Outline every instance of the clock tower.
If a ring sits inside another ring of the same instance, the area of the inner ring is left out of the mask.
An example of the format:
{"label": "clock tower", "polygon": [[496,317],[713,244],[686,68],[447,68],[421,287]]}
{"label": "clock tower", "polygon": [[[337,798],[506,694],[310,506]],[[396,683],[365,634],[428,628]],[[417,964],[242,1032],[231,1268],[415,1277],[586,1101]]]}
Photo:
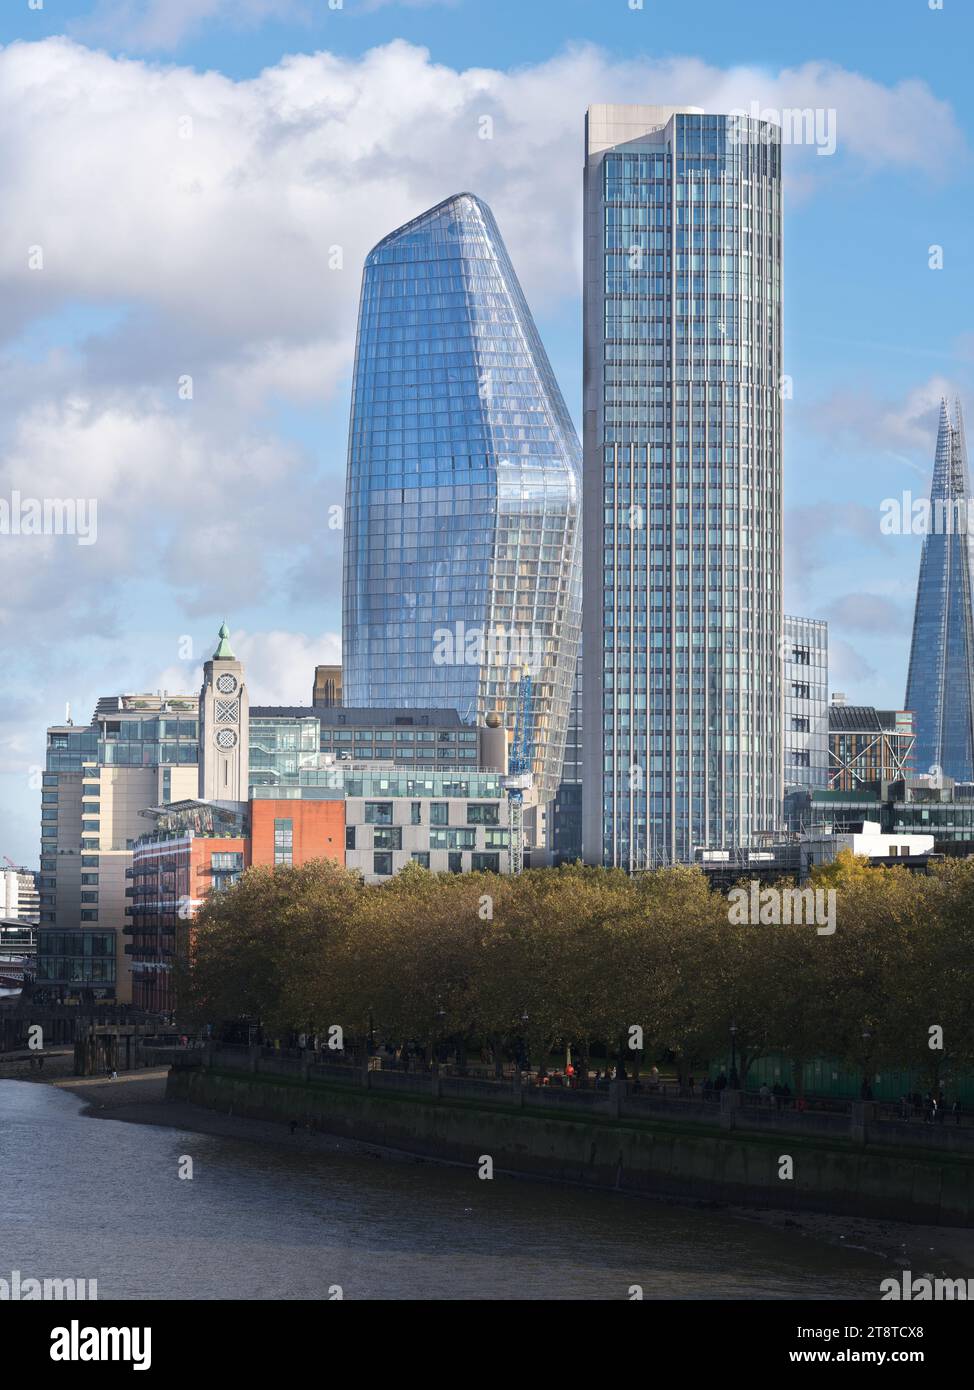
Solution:
{"label": "clock tower", "polygon": [[218,647],[204,666],[204,677],[199,699],[199,794],[202,799],[221,801],[247,801],[249,792],[249,699],[242,665],[235,657],[230,645],[228,628],[225,622],[220,627]]}

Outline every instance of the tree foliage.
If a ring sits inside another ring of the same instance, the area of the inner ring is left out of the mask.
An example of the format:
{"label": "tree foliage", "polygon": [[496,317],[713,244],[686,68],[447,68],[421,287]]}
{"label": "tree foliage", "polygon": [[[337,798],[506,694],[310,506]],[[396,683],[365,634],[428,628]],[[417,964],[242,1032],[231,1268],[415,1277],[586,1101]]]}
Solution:
{"label": "tree foliage", "polygon": [[[411,1042],[424,1049],[491,1047],[496,1057],[529,1054],[540,1062],[556,1044],[581,1052],[598,1042],[630,1066],[629,1029],[642,1029],[643,1059],[670,1058],[684,1075],[728,1054],[732,1026],[742,1078],[756,1057],[773,1050],[792,1058],[798,1090],[804,1065],[816,1057],[836,1057],[866,1073],[880,1066],[918,1068],[936,1085],[947,1063],[960,1070],[974,1064],[971,963],[974,946],[974,862],[956,860],[923,876],[843,856],[813,874],[813,886],[836,894],[836,931],[822,935],[814,925],[741,924],[697,868],[672,868],[629,879],[623,872],[575,866],[525,872],[516,878],[485,874],[435,875],[414,865],[381,886],[365,886],[356,875],[323,861],[298,868],[252,869],[228,892],[211,895],[195,920],[177,984],[181,1015],[213,1023],[242,1016],[259,1019],[275,1037],[294,1032],[322,1033],[337,1023],[347,1038]],[[930,1047],[939,1027],[943,1047]]]}

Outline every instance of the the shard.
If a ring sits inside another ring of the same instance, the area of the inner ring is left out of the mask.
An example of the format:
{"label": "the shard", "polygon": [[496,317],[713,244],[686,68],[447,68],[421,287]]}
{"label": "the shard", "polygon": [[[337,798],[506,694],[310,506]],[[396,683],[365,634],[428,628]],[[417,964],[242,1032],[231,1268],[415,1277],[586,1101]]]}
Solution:
{"label": "the shard", "polygon": [[491,211],[479,198],[465,192],[446,200],[388,235],[367,255],[362,283],[351,413],[344,527],[343,698],[348,705],[422,708],[451,707],[472,723],[499,712],[511,728],[518,717],[530,719],[536,800],[551,800],[560,779],[580,631],[580,449],[577,436]]}
{"label": "the shard", "polygon": [[917,736],[915,763],[919,773],[934,772],[965,781],[974,778],[974,627],[968,518],[972,511],[962,416],[959,401],[952,422],[946,401],[942,401],[929,511],[921,557],[905,706],[915,712]]}

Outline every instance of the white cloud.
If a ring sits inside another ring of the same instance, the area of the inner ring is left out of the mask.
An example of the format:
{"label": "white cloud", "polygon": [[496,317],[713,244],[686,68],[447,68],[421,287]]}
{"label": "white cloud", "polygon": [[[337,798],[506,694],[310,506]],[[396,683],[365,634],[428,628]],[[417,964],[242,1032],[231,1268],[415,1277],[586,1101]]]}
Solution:
{"label": "white cloud", "polygon": [[878,674],[862,652],[844,640],[835,638],[830,633],[829,646],[829,680],[832,691],[841,690],[847,697],[849,703],[874,703],[876,698],[875,689],[862,692],[860,686],[875,679]]}
{"label": "white cloud", "polygon": [[[0,52],[0,167],[4,169],[6,210],[0,244],[0,285],[12,304],[7,324],[25,321],[70,300],[137,304],[161,318],[175,354],[176,326],[228,357],[268,341],[295,348],[322,341],[350,348],[363,254],[388,230],[453,192],[471,188],[491,202],[532,301],[574,293],[579,280],[580,124],[586,101],[645,99],[697,103],[715,111],[759,102],[837,107],[841,148],[863,165],[906,165],[920,171],[956,159],[964,145],[950,109],[916,81],[890,88],[839,68],[810,64],[774,76],[747,69],[720,70],[690,58],[616,63],[594,47],[576,47],[546,62],[507,73],[485,68],[460,71],[433,62],[426,50],[398,40],[351,59],[324,52],[289,56],[249,81],[113,57],[53,38],[37,44],[15,44]],[[787,160],[797,176],[812,165],[833,167],[810,151],[792,146]],[[44,270],[28,270],[27,248],[44,248]],[[493,118],[493,139],[480,139],[482,116]],[[329,268],[335,245],[343,250],[344,269]]]}
{"label": "white cloud", "polygon": [[834,392],[800,411],[802,427],[826,438],[832,451],[866,446],[869,458],[877,465],[877,486],[888,486],[891,474],[890,459],[929,478],[933,466],[941,399],[968,394],[957,383],[937,374],[918,384],[902,398],[883,397],[867,384],[859,383]]}
{"label": "white cloud", "polygon": [[[242,630],[231,630],[231,645],[236,657],[243,663],[252,705],[310,705],[315,664],[341,664],[341,637],[337,632],[324,632],[316,636],[279,630],[252,633]],[[202,683],[202,664],[179,663],[169,666],[150,681],[149,688],[176,691],[197,691]]]}
{"label": "white cloud", "polygon": [[304,0],[100,0],[92,15],[69,26],[72,33],[86,39],[111,43],[115,46],[132,51],[172,50],[208,23],[216,21],[236,28],[254,26],[270,19],[308,20],[310,12]]}

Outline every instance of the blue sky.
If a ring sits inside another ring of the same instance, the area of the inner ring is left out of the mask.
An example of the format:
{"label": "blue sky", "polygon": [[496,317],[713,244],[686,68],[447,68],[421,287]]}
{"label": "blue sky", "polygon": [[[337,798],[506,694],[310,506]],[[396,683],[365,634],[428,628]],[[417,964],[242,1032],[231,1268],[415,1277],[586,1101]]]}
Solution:
{"label": "blue sky", "polygon": [[[834,688],[859,701],[896,706],[903,698],[919,542],[879,533],[881,499],[928,488],[940,392],[972,402],[970,5],[958,0],[866,0],[798,6],[647,0],[642,11],[623,0],[475,0],[421,4],[307,0],[46,0],[41,11],[12,0],[0,12],[0,143],[8,224],[1,233],[0,494],[98,498],[98,541],[0,536],[0,619],[6,656],[0,715],[0,852],[35,863],[39,820],[32,772],[42,760],[44,725],[62,718],[66,701],[85,720],[97,695],[142,688],[192,689],[219,622],[226,615],[263,700],[308,700],[313,662],[338,657],[341,534],[326,519],[342,498],[349,370],[362,255],[389,229],[450,193],[471,187],[493,205],[574,417],[580,402],[579,215],[582,115],[590,100],[683,101],[720,111],[734,105],[820,105],[836,110],[838,151],[785,150],[785,368],[795,385],[785,416],[787,611],[830,618]],[[480,115],[493,116],[494,139],[477,139]],[[42,247],[43,269],[27,269],[28,247]],[[943,247],[943,270],[928,268],[929,246]],[[190,376],[191,400],[176,389]]]}

